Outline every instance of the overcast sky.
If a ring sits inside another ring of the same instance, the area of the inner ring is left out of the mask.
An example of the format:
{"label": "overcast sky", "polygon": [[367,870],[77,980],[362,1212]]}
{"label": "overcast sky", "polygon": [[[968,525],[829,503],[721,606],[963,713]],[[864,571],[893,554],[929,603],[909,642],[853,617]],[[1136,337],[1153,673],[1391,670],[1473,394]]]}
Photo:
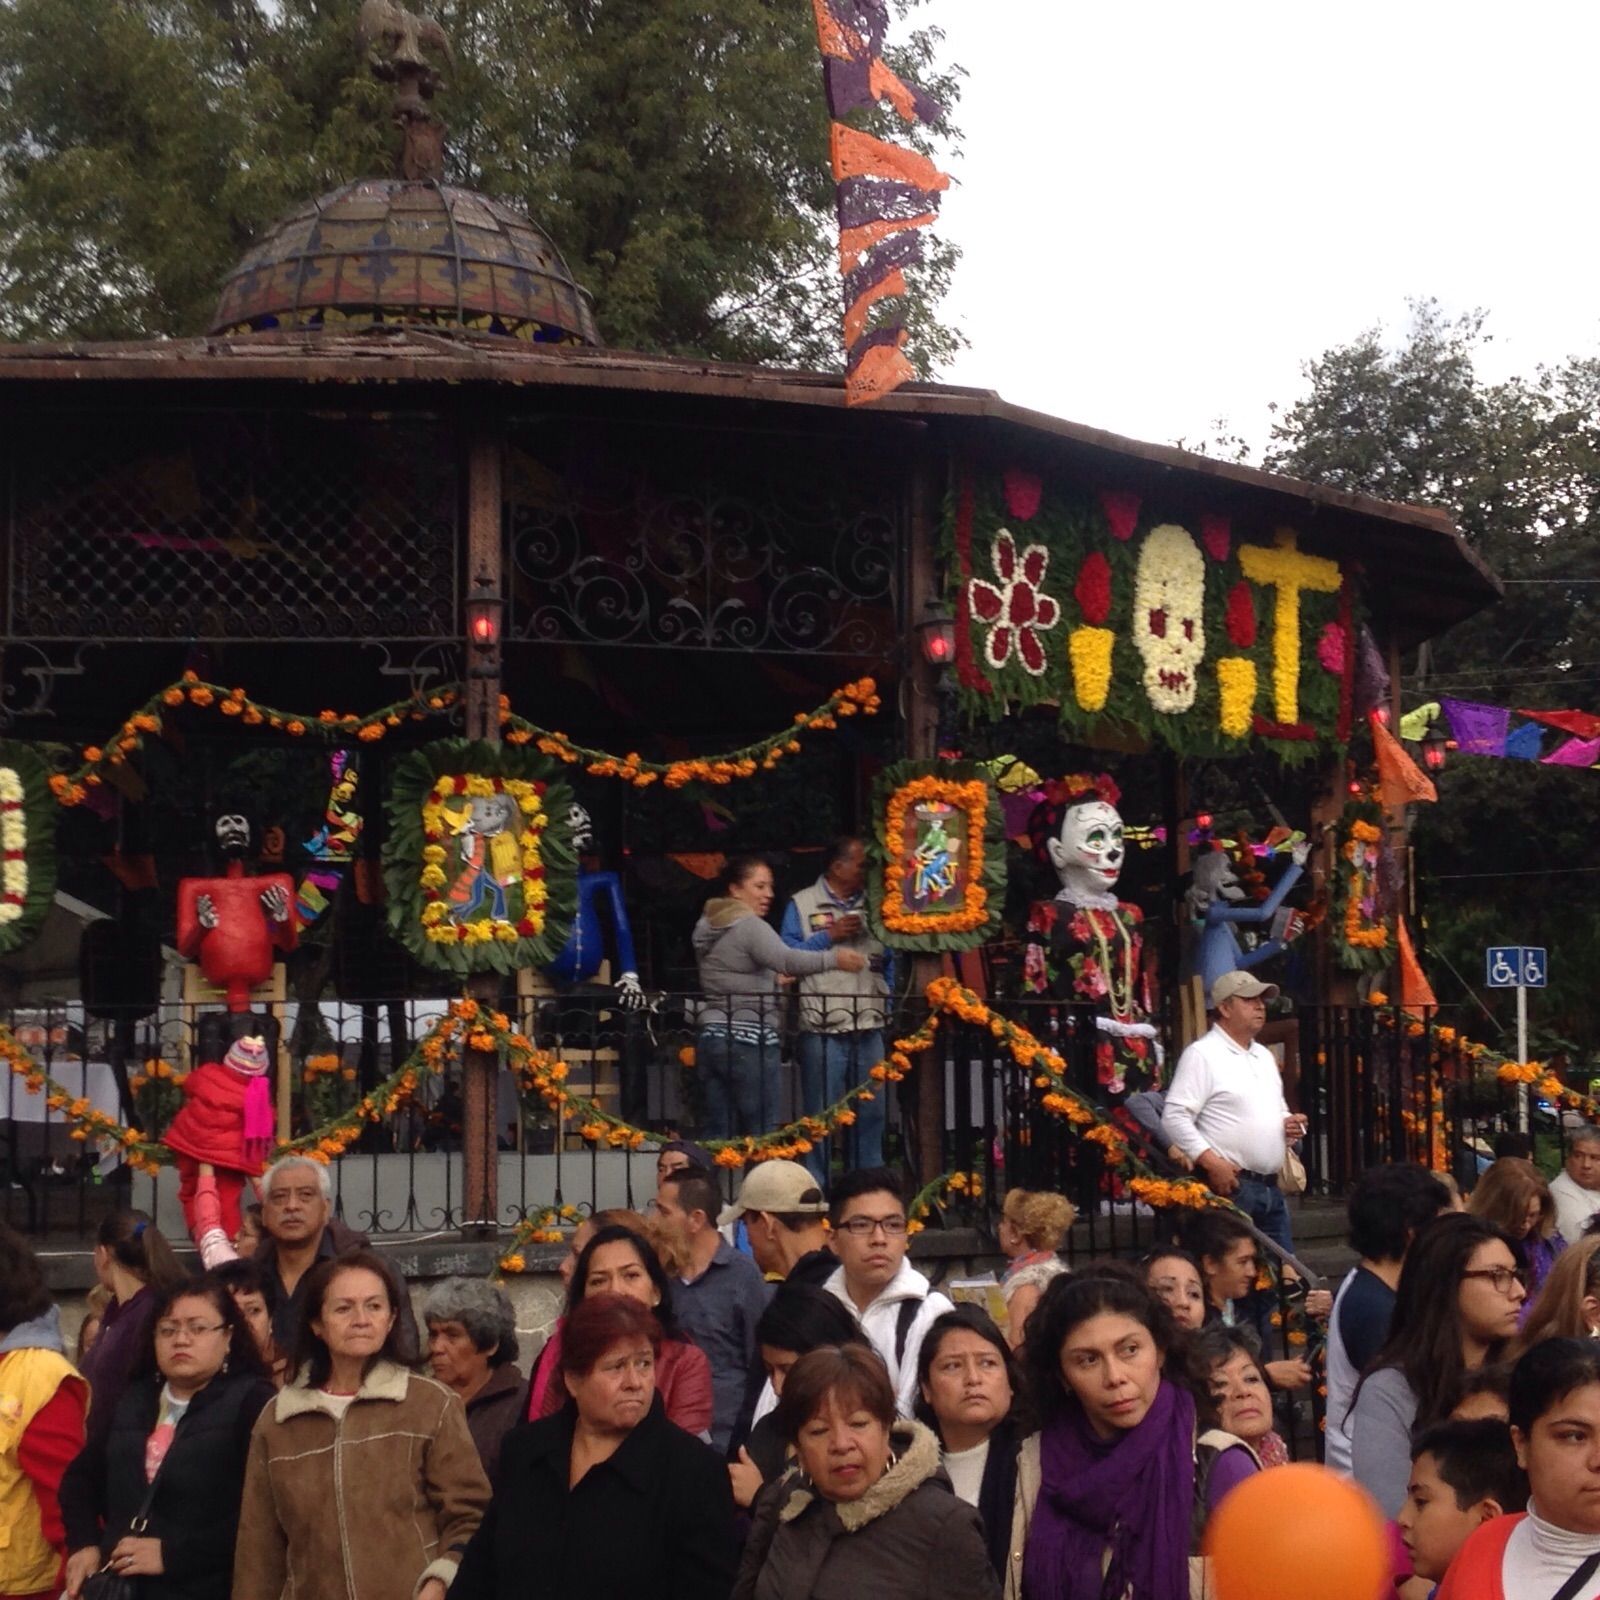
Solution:
{"label": "overcast sky", "polygon": [[1485,307],[1495,340],[1480,369],[1493,378],[1600,349],[1600,232],[1596,201],[1595,70],[1600,57],[1600,5],[1346,0],[1307,5],[1056,0],[929,0],[920,14],[946,29],[945,57],[969,71],[958,119],[966,138],[940,226],[966,253],[946,309],[972,343],[943,378],[997,389],[1009,400],[1148,440],[1199,439],[1221,417],[1259,449],[1267,440],[1270,401],[1290,402],[1301,392],[1300,363],[1375,323],[1403,329],[1408,298],[1434,296],[1450,311]]}

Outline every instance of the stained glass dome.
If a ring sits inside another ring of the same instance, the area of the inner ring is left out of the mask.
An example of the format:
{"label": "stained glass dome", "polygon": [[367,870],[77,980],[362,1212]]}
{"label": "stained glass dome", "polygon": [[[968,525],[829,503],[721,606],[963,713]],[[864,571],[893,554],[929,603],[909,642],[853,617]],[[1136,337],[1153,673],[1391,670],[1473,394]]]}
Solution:
{"label": "stained glass dome", "polygon": [[537,342],[600,346],[588,292],[576,283],[558,250],[522,212],[476,192],[433,181],[371,178],[351,183],[299,207],[276,223],[233,269],[224,284],[211,332],[217,334],[304,327],[421,323],[497,334]]}

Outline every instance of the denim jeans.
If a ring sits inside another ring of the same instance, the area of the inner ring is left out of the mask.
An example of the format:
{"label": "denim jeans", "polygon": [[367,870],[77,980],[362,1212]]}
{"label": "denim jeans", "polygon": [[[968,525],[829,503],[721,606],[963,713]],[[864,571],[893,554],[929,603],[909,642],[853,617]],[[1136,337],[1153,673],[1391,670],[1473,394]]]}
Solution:
{"label": "denim jeans", "polygon": [[1266,1184],[1241,1176],[1237,1192],[1232,1197],[1235,1204],[1249,1216],[1251,1220],[1261,1231],[1287,1251],[1293,1251],[1289,1214],[1285,1197],[1280,1187]]}
{"label": "denim jeans", "polygon": [[[813,1115],[842,1098],[846,1091],[867,1080],[870,1070],[884,1058],[883,1034],[877,1030],[833,1034],[800,1033],[797,1045],[805,1113]],[[873,1083],[873,1100],[855,1102],[856,1122],[839,1134],[847,1169],[882,1166],[888,1083]],[[832,1140],[822,1140],[804,1158],[805,1165],[827,1187]]]}
{"label": "denim jeans", "polygon": [[705,1123],[700,1132],[709,1139],[761,1133],[776,1125],[781,1107],[781,1046],[774,1037],[759,1041],[749,1036],[736,1034],[723,1025],[714,1024],[701,1029],[697,1037],[696,1065],[702,1084],[705,1103]]}

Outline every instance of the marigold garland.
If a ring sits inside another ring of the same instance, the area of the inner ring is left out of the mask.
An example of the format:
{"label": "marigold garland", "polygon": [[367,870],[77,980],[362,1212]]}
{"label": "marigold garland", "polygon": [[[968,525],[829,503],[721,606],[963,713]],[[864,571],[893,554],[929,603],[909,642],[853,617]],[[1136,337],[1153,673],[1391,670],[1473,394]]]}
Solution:
{"label": "marigold garland", "polygon": [[699,757],[662,763],[645,760],[635,751],[621,757],[575,744],[563,733],[544,728],[514,714],[503,717],[506,742],[519,745],[533,743],[540,752],[569,765],[582,765],[590,775],[617,778],[641,789],[659,781],[672,790],[696,781],[722,786],[775,768],[784,757],[801,751],[801,733],[836,729],[840,719],[878,713],[882,703],[874,679],[868,676],[844,685],[813,711],[795,714],[791,727],[754,744],[717,757]]}
{"label": "marigold garland", "polygon": [[580,1221],[578,1208],[569,1203],[547,1205],[517,1225],[500,1256],[490,1280],[497,1282],[507,1275],[515,1275],[527,1271],[527,1262],[523,1252],[529,1244],[560,1244],[565,1236],[555,1224],[561,1223],[570,1224]]}
{"label": "marigold garland", "polygon": [[[85,746],[80,764],[70,772],[51,775],[47,784],[56,801],[66,808],[82,804],[91,789],[104,783],[108,769],[122,766],[150,737],[161,733],[166,712],[182,707],[211,709],[246,726],[262,726],[294,738],[313,737],[342,741],[376,742],[404,724],[450,713],[460,699],[459,685],[445,685],[359,715],[325,708],[313,713],[292,713],[254,700],[243,687],[209,683],[190,672],[153,695],[100,746]],[[563,734],[540,727],[512,712],[507,695],[500,696],[499,721],[507,744],[524,745],[537,741],[540,750],[568,764],[582,763],[591,775],[620,778],[642,788],[659,780],[676,789],[696,780],[722,786],[773,769],[784,756],[799,752],[802,733],[835,729],[842,718],[878,713],[882,704],[874,679],[866,677],[844,685],[813,711],[797,713],[791,726],[763,740],[724,755],[663,763],[643,760],[636,752],[621,756],[576,745]]]}

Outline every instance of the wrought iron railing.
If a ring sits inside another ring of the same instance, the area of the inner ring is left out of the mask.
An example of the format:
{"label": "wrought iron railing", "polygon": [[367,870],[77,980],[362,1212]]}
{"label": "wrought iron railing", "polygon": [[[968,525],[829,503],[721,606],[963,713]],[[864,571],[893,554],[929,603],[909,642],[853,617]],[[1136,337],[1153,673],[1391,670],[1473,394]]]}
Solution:
{"label": "wrought iron railing", "polygon": [[[652,995],[649,1007],[631,1011],[611,989],[555,995],[526,993],[506,1008],[536,1045],[559,1051],[569,1068],[567,1087],[652,1139],[638,1152],[590,1143],[506,1072],[478,1127],[468,1126],[458,1061],[424,1079],[414,1100],[367,1130],[334,1164],[335,1199],[350,1225],[378,1235],[452,1230],[471,1210],[464,1192],[464,1147],[476,1141],[498,1154],[497,1219],[507,1226],[551,1203],[639,1206],[653,1196],[655,1138],[760,1134],[820,1108],[862,1079],[879,1054],[867,1038],[826,1083],[819,1081],[792,994],[737,997],[733,1048],[706,1020],[704,995]],[[1008,1186],[1059,1189],[1075,1202],[1080,1220],[1067,1247],[1070,1257],[1138,1254],[1157,1240],[1159,1221],[1124,1197],[1095,1147],[1043,1107],[1033,1075],[990,1030],[947,1020],[905,1084],[873,1083],[873,1107],[811,1158],[851,1166],[877,1157],[871,1123],[883,1111],[883,1158],[924,1178],[952,1170],[978,1175],[981,1195],[950,1196],[943,1220],[992,1234],[999,1199]],[[1281,1036],[1291,1101],[1311,1122],[1304,1152],[1313,1194],[1340,1195],[1361,1168],[1387,1160],[1423,1160],[1470,1180],[1515,1112],[1514,1095],[1471,1061],[1432,1015],[1327,1007],[1307,1009]],[[89,1015],[63,1002],[0,1014],[65,1094],[157,1138],[181,1101],[177,1075],[217,1051],[218,1012],[173,1004],[143,1016]],[[136,1203],[174,1222],[173,1181],[129,1174],[115,1150],[72,1138],[70,1107],[55,1110],[8,1072],[0,1084],[0,1216],[32,1232],[84,1236],[108,1205]],[[445,998],[285,1004],[278,1015],[290,1085],[287,1133],[298,1136],[330,1122],[399,1065],[447,1011]],[[993,1004],[1062,1054],[1072,1087],[1100,1102],[1092,1014],[1085,1008],[1031,1000]],[[884,1026],[845,1000],[826,1024],[841,1034],[880,1033],[885,1046],[919,1019],[904,1005]],[[1165,1153],[1123,1117],[1136,1149],[1160,1168]],[[1560,1137],[1561,1123],[1535,1102],[1534,1115]]]}

